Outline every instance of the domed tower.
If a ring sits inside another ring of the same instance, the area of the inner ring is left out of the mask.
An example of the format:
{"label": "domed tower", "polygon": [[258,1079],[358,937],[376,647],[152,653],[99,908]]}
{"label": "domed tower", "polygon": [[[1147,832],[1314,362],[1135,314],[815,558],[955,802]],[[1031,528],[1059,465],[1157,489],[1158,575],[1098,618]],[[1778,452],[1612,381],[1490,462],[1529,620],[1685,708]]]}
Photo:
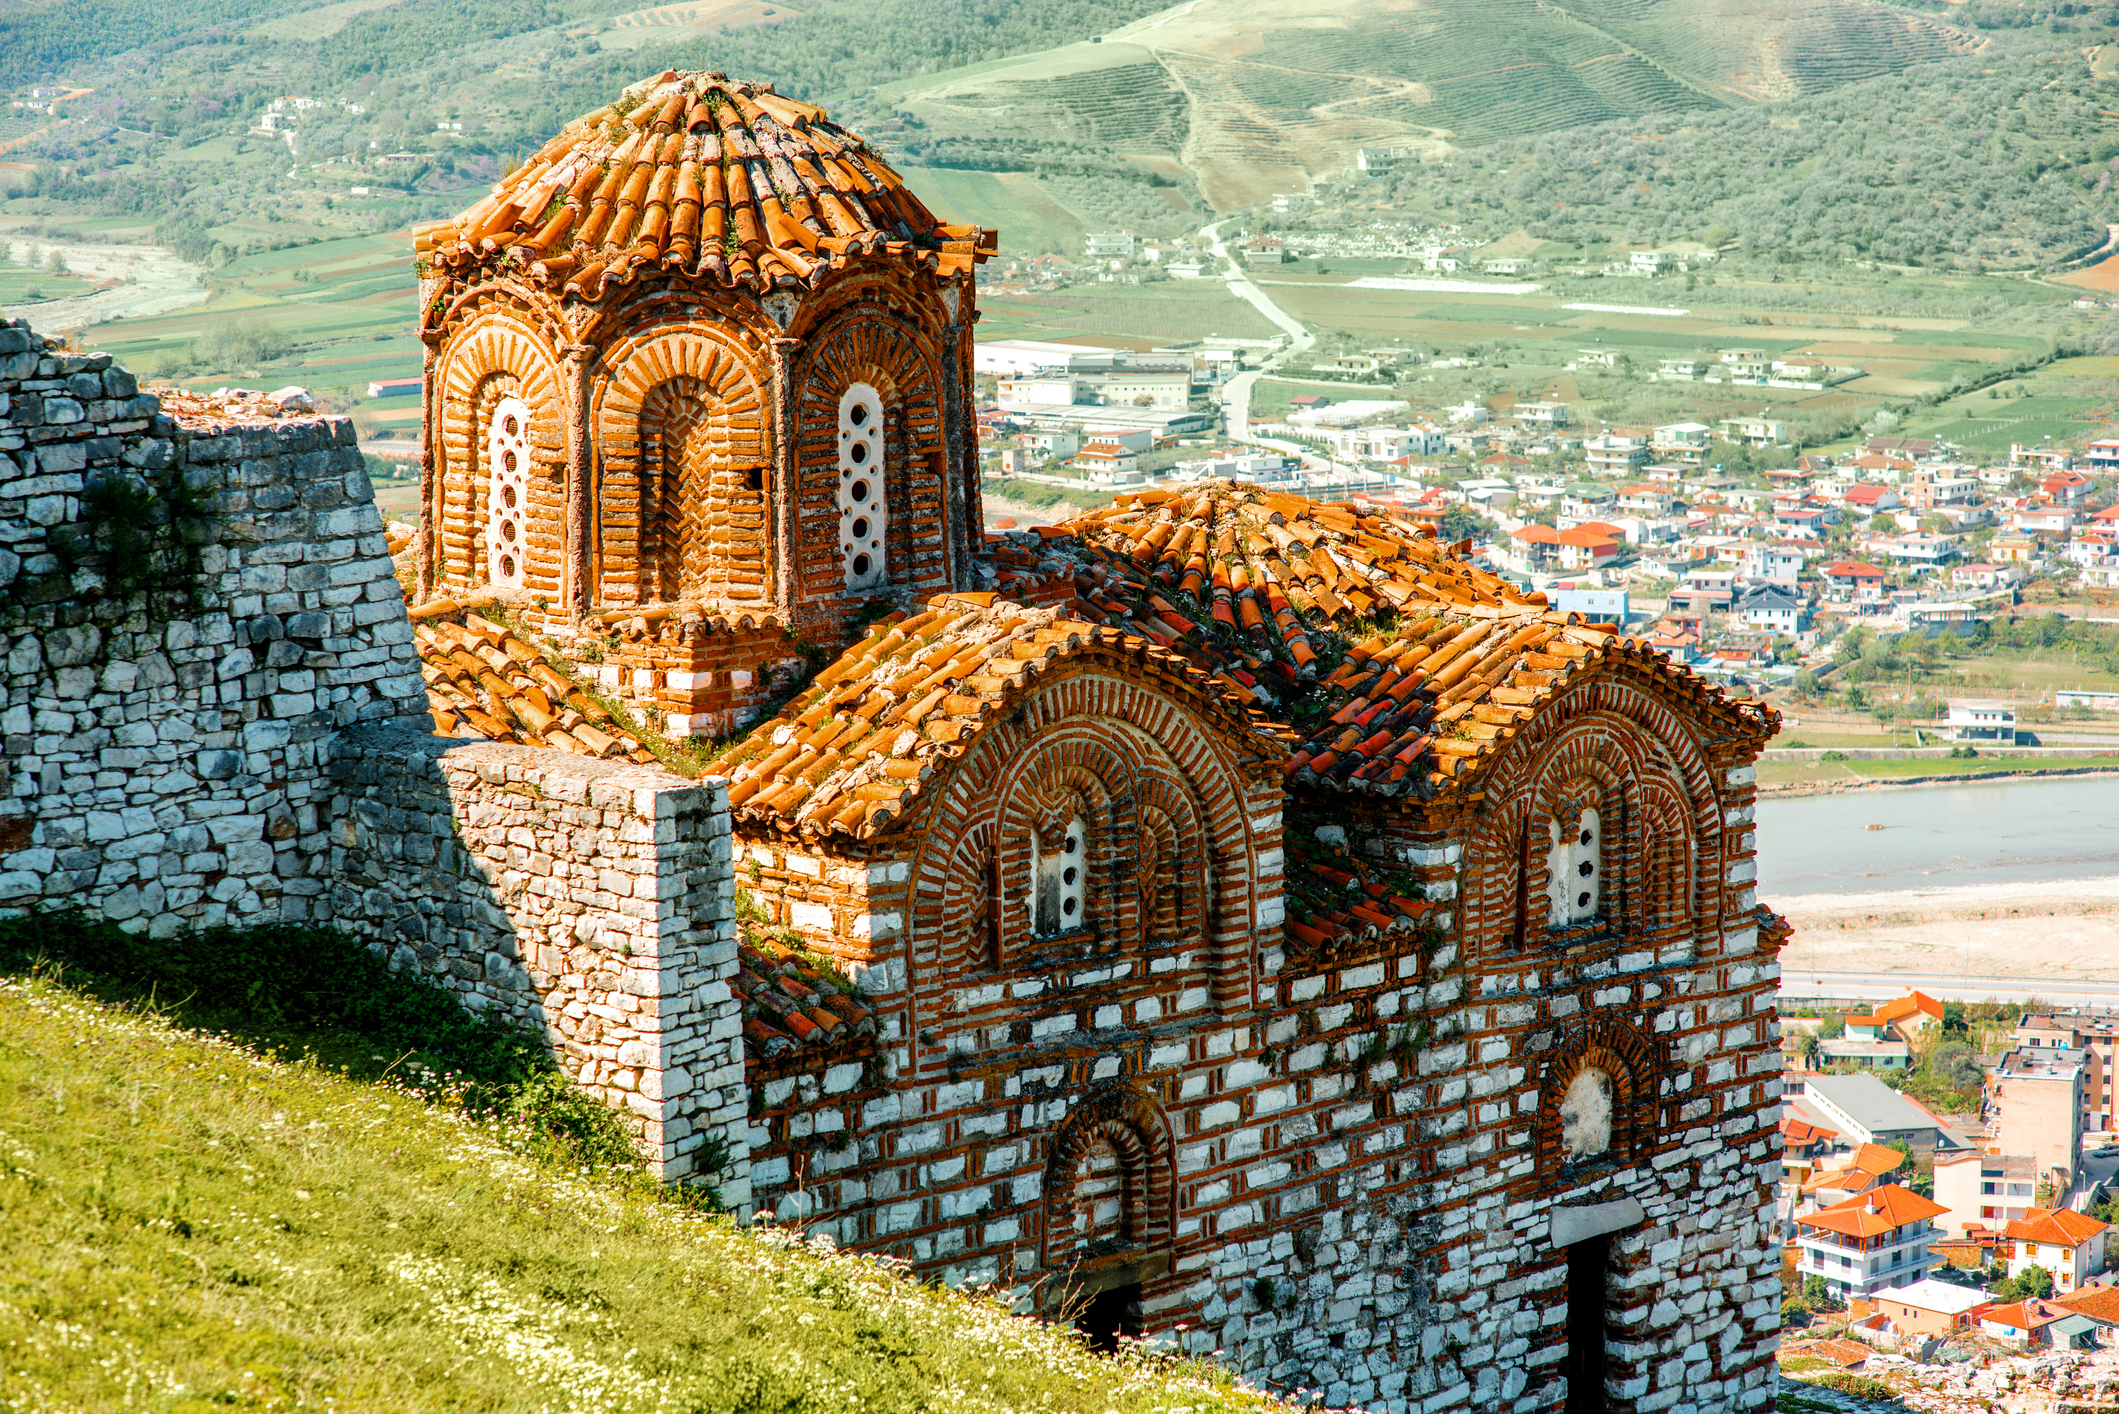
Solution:
{"label": "domed tower", "polygon": [[811,106],[718,73],[665,73],[573,123],[467,213],[418,237],[426,379],[421,596],[495,593],[543,622],[693,623],[695,639],[726,623],[835,645],[852,614],[878,595],[967,587],[981,534],[971,376],[975,264],[993,254],[994,231],[943,225],[864,142]]}

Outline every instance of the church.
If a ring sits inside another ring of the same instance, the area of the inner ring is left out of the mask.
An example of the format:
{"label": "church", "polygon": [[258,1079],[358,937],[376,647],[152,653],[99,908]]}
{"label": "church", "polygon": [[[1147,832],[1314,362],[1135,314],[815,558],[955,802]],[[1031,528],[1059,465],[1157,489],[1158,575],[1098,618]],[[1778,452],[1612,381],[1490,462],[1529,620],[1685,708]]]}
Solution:
{"label": "church", "polygon": [[[726,782],[738,900],[752,1211],[952,1283],[986,1284],[1097,1339],[1160,1338],[1330,1404],[1386,1409],[1761,1410],[1773,1402],[1778,1321],[1776,956],[1785,928],[1754,899],[1753,768],[1775,714],[1703,681],[1615,627],[1559,612],[1389,512],[1225,482],[1168,483],[1032,534],[985,531],[971,365],[979,267],[996,233],[937,219],[873,148],[815,107],[718,73],[664,73],[575,122],[470,210],[419,237],[426,427],[421,529],[410,552],[436,731],[594,753],[567,702],[626,712]],[[447,637],[483,605],[539,636],[554,690],[525,709]],[[664,1171],[714,1181],[697,1136]]]}

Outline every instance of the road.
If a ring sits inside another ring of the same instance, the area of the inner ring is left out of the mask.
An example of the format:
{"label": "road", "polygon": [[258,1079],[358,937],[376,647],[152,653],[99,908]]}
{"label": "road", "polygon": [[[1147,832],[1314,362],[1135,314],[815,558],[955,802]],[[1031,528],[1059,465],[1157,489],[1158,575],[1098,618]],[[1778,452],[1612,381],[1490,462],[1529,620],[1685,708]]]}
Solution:
{"label": "road", "polygon": [[1248,275],[1240,259],[1231,258],[1220,233],[1224,220],[1205,225],[1200,234],[1210,242],[1215,260],[1231,262],[1226,281],[1229,291],[1257,308],[1261,314],[1290,336],[1288,344],[1268,357],[1260,369],[1236,374],[1224,387],[1222,397],[1225,410],[1226,433],[1232,441],[1257,442],[1291,454],[1304,454],[1308,450],[1291,443],[1263,441],[1250,436],[1248,410],[1252,388],[1261,373],[1278,369],[1291,358],[1314,347],[1315,337],[1297,320],[1280,308]]}
{"label": "road", "polygon": [[1859,1000],[1896,998],[1916,989],[1939,1000],[2024,1002],[2035,999],[2049,1004],[2119,1011],[2119,982],[2093,982],[2059,979],[2051,980],[1947,973],[1877,972],[1827,972],[1790,969],[1782,974],[1779,996],[1791,1002],[1808,1002],[1819,998]]}

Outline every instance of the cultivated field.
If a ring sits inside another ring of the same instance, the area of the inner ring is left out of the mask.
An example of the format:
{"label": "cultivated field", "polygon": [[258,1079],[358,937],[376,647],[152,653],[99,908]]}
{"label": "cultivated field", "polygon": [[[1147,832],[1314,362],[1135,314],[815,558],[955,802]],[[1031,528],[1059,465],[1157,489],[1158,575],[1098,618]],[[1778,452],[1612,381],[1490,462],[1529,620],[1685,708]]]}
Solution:
{"label": "cultivated field", "polygon": [[935,214],[952,223],[968,223],[997,228],[1004,260],[1046,252],[1078,258],[1086,228],[1080,217],[1040,186],[1031,174],[943,169],[910,166],[899,170],[906,183]]}

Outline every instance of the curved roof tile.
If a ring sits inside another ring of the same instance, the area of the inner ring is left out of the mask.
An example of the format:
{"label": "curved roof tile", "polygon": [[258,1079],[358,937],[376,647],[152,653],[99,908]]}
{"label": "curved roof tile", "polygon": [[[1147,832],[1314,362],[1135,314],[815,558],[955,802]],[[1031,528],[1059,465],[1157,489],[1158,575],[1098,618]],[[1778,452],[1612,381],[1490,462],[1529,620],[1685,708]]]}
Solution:
{"label": "curved roof tile", "polygon": [[1626,661],[1654,667],[1742,729],[1770,735],[1769,707],[1730,697],[1640,641],[1547,609],[1542,595],[1523,595],[1506,580],[1477,568],[1409,522],[1224,480],[1179,490],[1140,492],[1048,533],[1080,538],[1074,585],[1083,616],[1151,640],[1217,679],[1228,693],[1281,723],[1293,752],[1285,767],[1290,783],[1385,795],[1433,796],[1465,788],[1541,703],[1586,668]]}
{"label": "curved roof tile", "polygon": [[1063,617],[1056,609],[1029,608],[989,593],[935,595],[917,615],[895,612],[879,621],[776,717],[760,725],[719,760],[712,769],[730,778],[729,800],[739,821],[769,824],[811,838],[839,835],[868,839],[908,814],[937,770],[966,755],[987,728],[1003,720],[1048,671],[1089,654],[1189,691],[1205,717],[1254,748],[1257,762],[1276,761],[1284,750],[1274,735],[1199,670],[1142,637]]}
{"label": "curved roof tile", "polygon": [[820,282],[829,271],[864,253],[906,254],[943,276],[964,273],[996,251],[994,230],[942,223],[860,136],[832,123],[821,109],[717,72],[667,72],[626,89],[616,102],[574,121],[470,210],[417,236],[417,251],[453,268],[509,257],[548,285],[597,299],[605,283],[662,268],[755,290]]}

